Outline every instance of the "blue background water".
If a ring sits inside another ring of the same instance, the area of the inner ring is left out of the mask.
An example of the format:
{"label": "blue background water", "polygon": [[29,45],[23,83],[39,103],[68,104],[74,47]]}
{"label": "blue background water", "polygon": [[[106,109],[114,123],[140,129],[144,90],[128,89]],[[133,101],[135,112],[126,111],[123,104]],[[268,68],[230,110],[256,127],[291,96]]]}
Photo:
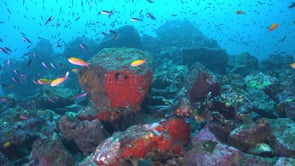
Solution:
{"label": "blue background water", "polygon": [[[0,59],[5,61],[8,58],[13,58],[20,57],[29,50],[26,48],[29,44],[22,40],[21,32],[25,33],[28,38],[35,44],[38,42],[38,36],[50,40],[54,47],[59,39],[66,42],[78,36],[84,35],[93,39],[102,38],[100,32],[118,28],[127,24],[134,25],[141,34],[146,34],[155,35],[153,31],[168,20],[175,19],[185,19],[189,20],[207,36],[218,41],[221,46],[226,49],[228,53],[234,55],[247,51],[260,59],[266,57],[271,54],[277,53],[295,55],[295,23],[295,8],[287,8],[292,3],[288,0],[262,0],[258,1],[252,0],[229,0],[227,1],[219,0],[154,0],[154,4],[144,0],[75,0],[2,0],[0,6],[1,11],[0,20],[5,23],[0,24],[1,33],[0,37],[3,41],[0,45],[0,47],[10,47],[13,51],[9,56],[2,53]],[[100,10],[113,10],[114,14],[110,18],[106,15],[100,14]],[[141,13],[144,17],[142,22],[131,22],[130,17],[140,17]],[[276,22],[280,25],[278,28],[270,32],[267,27]],[[151,13],[156,17],[156,21],[149,19],[146,15],[147,11]],[[53,21],[47,25],[43,25],[50,16],[54,17]],[[237,15],[236,10],[242,10],[247,13],[243,15]],[[62,52],[64,48],[55,48],[57,51]],[[78,21],[74,21],[77,17],[81,17]],[[61,24],[57,28],[56,24]],[[174,14],[178,16],[171,16]]]}

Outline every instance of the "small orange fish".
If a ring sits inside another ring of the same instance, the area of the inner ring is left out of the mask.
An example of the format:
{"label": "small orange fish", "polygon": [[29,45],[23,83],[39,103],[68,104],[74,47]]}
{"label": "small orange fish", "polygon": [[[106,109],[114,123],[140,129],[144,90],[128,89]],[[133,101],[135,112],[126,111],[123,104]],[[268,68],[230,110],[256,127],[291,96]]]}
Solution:
{"label": "small orange fish", "polygon": [[236,14],[244,14],[246,13],[242,10],[238,10],[237,9]]}
{"label": "small orange fish", "polygon": [[78,69],[74,68],[73,68],[70,70],[74,73],[78,73],[80,71]]}
{"label": "small orange fish", "polygon": [[290,66],[292,69],[295,69],[295,62],[293,63],[291,63]]}
{"label": "small orange fish", "polygon": [[134,60],[136,61],[131,62],[130,66],[135,67],[139,66],[145,63],[147,61],[140,59],[138,60]]}
{"label": "small orange fish", "polygon": [[4,148],[2,149],[5,149],[9,147],[10,145],[11,147],[11,143],[12,142],[8,141],[4,143],[3,143],[2,147]]}
{"label": "small orange fish", "polygon": [[56,86],[62,83],[68,78],[69,72],[67,72],[65,76],[60,78],[57,78],[50,83],[50,86]]}
{"label": "small orange fish", "polygon": [[81,59],[73,57],[69,57],[71,58],[68,58],[68,61],[73,64],[80,66],[84,66],[88,67],[88,63]]}
{"label": "small orange fish", "polygon": [[272,31],[278,27],[278,23],[274,23],[269,27],[269,31]]}
{"label": "small orange fish", "polygon": [[41,78],[37,80],[37,83],[43,85],[50,85],[52,81],[44,78]]}

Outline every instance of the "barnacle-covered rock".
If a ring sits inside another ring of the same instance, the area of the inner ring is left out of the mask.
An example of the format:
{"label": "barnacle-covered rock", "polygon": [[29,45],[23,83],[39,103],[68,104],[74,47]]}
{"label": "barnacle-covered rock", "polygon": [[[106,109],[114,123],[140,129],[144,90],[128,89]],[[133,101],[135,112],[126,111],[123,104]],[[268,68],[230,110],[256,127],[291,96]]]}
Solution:
{"label": "barnacle-covered rock", "polygon": [[[140,106],[150,88],[152,81],[152,61],[147,54],[138,49],[124,48],[107,48],[109,49],[104,49],[97,53],[89,62],[90,63],[89,67],[81,69],[78,74],[79,81],[81,86],[88,95],[93,103],[96,110],[98,119],[105,121],[113,121],[124,115],[134,112],[138,112],[140,110]],[[144,64],[133,68],[129,63],[139,59],[145,60]]]}
{"label": "barnacle-covered rock", "polygon": [[96,149],[93,156],[93,159],[97,165],[107,165],[118,166],[122,160],[141,159],[162,160],[170,158],[170,157],[182,155],[184,146],[187,144],[190,137],[190,126],[181,119],[169,119],[160,123],[156,123],[133,126],[129,127],[126,131],[122,132],[117,132],[100,144]]}

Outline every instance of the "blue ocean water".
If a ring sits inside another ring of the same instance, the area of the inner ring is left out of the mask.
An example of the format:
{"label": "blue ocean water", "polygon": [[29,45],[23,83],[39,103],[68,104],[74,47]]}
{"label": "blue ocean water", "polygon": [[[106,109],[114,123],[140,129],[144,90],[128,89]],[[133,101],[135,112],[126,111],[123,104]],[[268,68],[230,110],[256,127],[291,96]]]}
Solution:
{"label": "blue ocean water", "polygon": [[[78,36],[85,36],[93,39],[102,38],[100,32],[118,28],[126,24],[131,25],[137,28],[141,35],[146,34],[155,35],[154,30],[168,21],[172,19],[182,19],[189,20],[207,36],[218,41],[222,48],[225,48],[228,53],[233,55],[248,52],[262,60],[271,54],[279,53],[291,55],[295,55],[295,47],[291,45],[295,42],[295,37],[294,33],[295,29],[295,12],[294,8],[288,8],[291,2],[288,0],[271,0],[249,1],[236,0],[232,1],[210,0],[155,0],[151,3],[146,0],[54,0],[50,1],[24,0],[5,0],[1,2],[0,28],[2,33],[0,38],[2,39],[1,46],[12,48],[10,58],[20,57],[26,53],[28,44],[23,41],[21,33],[24,33],[33,43],[33,45],[37,43],[39,37],[49,40],[56,46],[57,41],[66,42]],[[278,23],[279,27],[275,30],[270,32],[268,29],[272,23]],[[101,10],[113,11],[113,15],[109,17],[100,13]],[[142,17],[143,21],[139,22],[130,22],[131,17]],[[156,20],[151,20],[144,15],[148,12],[152,13],[156,18]],[[54,17],[53,21],[46,25],[44,25],[46,21],[50,16]],[[242,10],[246,14],[236,14],[236,10]],[[8,55],[0,55],[2,60],[8,59]],[[63,51],[62,49],[56,48],[56,51]]]}

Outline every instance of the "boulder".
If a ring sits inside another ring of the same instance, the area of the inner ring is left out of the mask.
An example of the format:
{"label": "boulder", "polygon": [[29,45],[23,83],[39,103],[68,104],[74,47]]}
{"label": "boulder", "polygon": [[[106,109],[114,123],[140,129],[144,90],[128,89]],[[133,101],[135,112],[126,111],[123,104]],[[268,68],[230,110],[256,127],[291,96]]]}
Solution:
{"label": "boulder", "polygon": [[[88,95],[92,102],[96,110],[97,115],[95,115],[99,120],[106,121],[112,121],[120,118],[121,116],[126,115],[132,112],[137,112],[140,110],[140,106],[150,88],[152,81],[152,61],[147,54],[138,49],[126,48],[109,48],[107,49],[103,49],[90,59],[89,63],[89,67],[85,67],[80,70],[78,74],[78,78],[81,86]],[[139,66],[133,67],[129,64],[134,61],[140,59],[145,60],[145,63]]]}
{"label": "boulder", "polygon": [[232,130],[228,136],[228,138],[227,140],[229,144],[241,150],[242,151],[244,151],[250,148],[257,146],[257,144],[266,143],[269,136],[271,135],[269,123],[268,122],[264,120],[260,120],[255,124],[246,124]]}
{"label": "boulder", "polygon": [[96,149],[93,155],[93,160],[98,166],[103,165],[108,165],[117,166],[121,165],[124,160],[128,160],[149,159],[155,161],[159,161],[168,159],[174,156],[179,156],[183,154],[184,146],[188,143],[190,136],[190,126],[184,122],[184,120],[177,118],[172,118],[158,123],[130,126],[126,131],[113,133],[113,135],[101,143]]}
{"label": "boulder", "polygon": [[259,67],[259,62],[257,58],[253,56],[246,52],[239,55],[234,56],[230,58],[229,59],[228,65],[227,68],[227,72],[238,74],[245,76],[258,69]]}
{"label": "boulder", "polygon": [[268,120],[269,122],[272,135],[269,139],[270,144],[274,147],[275,154],[281,156],[290,157],[294,157],[295,155],[295,136],[294,138],[295,133],[294,120],[287,118],[281,118],[277,119],[270,119]]}
{"label": "boulder", "polygon": [[226,70],[226,66],[228,61],[228,56],[224,49],[212,48],[203,47],[201,48],[183,49],[183,64],[186,65],[191,66],[194,62],[198,62],[205,66],[207,68],[214,72],[222,74],[225,74]]}
{"label": "boulder", "polygon": [[62,136],[65,140],[69,141],[73,140],[81,151],[85,154],[87,154],[93,152],[100,142],[101,141],[106,137],[104,134],[105,132],[102,125],[99,120],[96,119],[88,121],[89,120],[82,121],[70,116],[66,116],[61,117],[58,122],[58,128],[61,132]]}
{"label": "boulder", "polygon": [[214,97],[220,94],[220,85],[217,81],[216,77],[202,65],[200,63],[196,62],[191,67],[188,73],[187,78],[185,81],[185,86],[188,92],[189,99],[191,103],[194,103],[198,101],[203,101],[208,95],[208,94],[212,97]]}

